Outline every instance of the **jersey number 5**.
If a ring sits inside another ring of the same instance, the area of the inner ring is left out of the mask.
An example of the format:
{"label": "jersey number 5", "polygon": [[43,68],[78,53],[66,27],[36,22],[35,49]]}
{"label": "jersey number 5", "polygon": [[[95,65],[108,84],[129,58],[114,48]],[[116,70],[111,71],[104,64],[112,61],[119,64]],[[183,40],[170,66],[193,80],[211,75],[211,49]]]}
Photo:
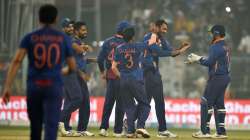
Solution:
{"label": "jersey number 5", "polygon": [[[35,67],[39,69],[43,68],[47,63],[48,68],[52,68],[55,64],[59,64],[60,58],[60,50],[58,44],[54,43],[50,44],[46,49],[46,46],[44,44],[40,43],[39,43],[35,45],[33,52],[35,60]],[[53,63],[52,60],[52,59],[55,55],[55,59]]]}

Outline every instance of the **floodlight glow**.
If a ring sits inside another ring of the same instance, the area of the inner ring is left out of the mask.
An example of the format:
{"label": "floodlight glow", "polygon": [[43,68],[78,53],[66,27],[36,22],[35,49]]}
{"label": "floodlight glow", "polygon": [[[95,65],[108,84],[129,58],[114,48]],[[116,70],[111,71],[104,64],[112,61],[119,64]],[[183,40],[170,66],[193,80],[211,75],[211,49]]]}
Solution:
{"label": "floodlight glow", "polygon": [[229,12],[227,13],[231,12],[231,8],[230,7],[227,7],[225,8],[226,12]]}

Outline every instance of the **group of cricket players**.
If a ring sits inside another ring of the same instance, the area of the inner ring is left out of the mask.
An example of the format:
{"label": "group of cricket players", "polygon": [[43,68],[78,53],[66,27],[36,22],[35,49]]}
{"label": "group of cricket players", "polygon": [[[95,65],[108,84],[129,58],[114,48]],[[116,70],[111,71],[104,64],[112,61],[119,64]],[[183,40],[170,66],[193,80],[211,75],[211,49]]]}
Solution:
{"label": "group of cricket players", "polygon": [[[115,119],[113,137],[126,137],[130,138],[141,137],[148,138],[151,136],[145,128],[145,124],[151,108],[150,104],[152,97],[155,102],[155,109],[159,127],[157,137],[164,138],[176,138],[177,135],[169,131],[167,127],[165,115],[165,105],[163,91],[163,85],[159,68],[159,59],[162,57],[175,57],[184,53],[191,46],[189,42],[183,42],[179,48],[174,47],[165,39],[165,35],[168,31],[168,25],[166,21],[162,19],[150,23],[148,33],[147,32],[142,40],[135,41],[134,37],[136,32],[135,26],[126,20],[120,21],[116,26],[116,33],[104,40],[98,55],[97,59],[90,58],[86,58],[85,55],[92,50],[90,46],[84,43],[84,40],[87,36],[87,25],[83,22],[75,22],[65,17],[62,22],[63,31],[72,38],[72,46],[74,51],[79,73],[72,75],[64,75],[64,87],[65,99],[61,121],[58,126],[62,136],[94,136],[94,134],[87,131],[88,120],[90,112],[89,101],[89,94],[86,82],[88,81],[89,77],[86,71],[87,64],[93,62],[97,62],[100,72],[101,78],[106,81],[106,92],[99,135],[105,137],[109,136],[108,130],[109,126],[109,119],[115,103]],[[230,52],[224,40],[225,34],[225,28],[221,25],[215,25],[207,32],[211,37],[211,43],[209,49],[208,57],[200,56],[194,53],[189,54],[185,63],[188,64],[196,63],[208,67],[209,71],[209,77],[204,94],[201,98],[201,130],[191,135],[196,138],[227,138],[225,127],[225,118],[224,93],[230,81],[229,72],[230,56]],[[79,109],[79,117],[77,131],[72,131],[72,127],[69,126],[70,114],[77,109]],[[209,122],[214,111],[217,131],[214,135],[210,134]]]}
{"label": "group of cricket players", "polygon": [[[162,80],[159,68],[159,61],[161,57],[176,57],[186,52],[191,46],[189,42],[182,42],[179,48],[173,46],[166,40],[165,35],[168,31],[168,24],[164,19],[159,19],[153,22],[149,26],[149,30],[141,40],[135,41],[134,37],[136,33],[135,26],[126,20],[120,21],[115,28],[116,32],[105,40],[101,47],[97,58],[86,58],[86,55],[94,49],[84,42],[88,32],[87,24],[82,21],[73,21],[67,18],[63,19],[61,23],[63,29],[63,33],[55,28],[58,16],[58,10],[54,5],[48,4],[40,6],[39,13],[39,20],[41,27],[25,36],[22,40],[15,56],[9,68],[3,92],[3,102],[6,103],[10,102],[11,86],[15,76],[24,58],[27,53],[29,63],[28,67],[27,94],[27,109],[30,122],[30,136],[31,140],[40,140],[44,123],[44,140],[56,140],[58,128],[61,136],[69,137],[92,136],[96,135],[87,130],[90,114],[90,105],[89,92],[87,83],[90,77],[87,72],[87,65],[90,63],[97,63],[100,71],[100,77],[106,81],[106,90],[101,122],[99,136],[108,137],[109,120],[114,104],[116,104],[114,129],[113,136],[118,138],[122,137],[133,138],[139,137],[148,138],[151,136],[144,126],[151,110],[150,102],[154,98],[156,114],[158,122],[158,130],[157,137],[162,138],[175,138],[179,136],[169,131],[166,123],[165,110],[165,105]],[[227,138],[225,126],[225,117],[226,113],[224,101],[224,93],[230,81],[230,50],[227,46],[225,39],[226,32],[224,26],[220,25],[214,25],[209,31],[210,38],[209,51],[207,56],[203,56],[193,53],[188,55],[185,62],[187,65],[198,64],[208,67],[208,78],[205,90],[200,100],[201,110],[200,131],[192,134],[193,138],[210,138],[223,139]],[[79,114],[78,119],[77,130],[74,130],[70,124],[71,114],[78,109]],[[214,114],[216,130],[216,134],[211,134],[210,129],[210,121],[212,114]],[[62,92],[64,100],[62,107]]]}

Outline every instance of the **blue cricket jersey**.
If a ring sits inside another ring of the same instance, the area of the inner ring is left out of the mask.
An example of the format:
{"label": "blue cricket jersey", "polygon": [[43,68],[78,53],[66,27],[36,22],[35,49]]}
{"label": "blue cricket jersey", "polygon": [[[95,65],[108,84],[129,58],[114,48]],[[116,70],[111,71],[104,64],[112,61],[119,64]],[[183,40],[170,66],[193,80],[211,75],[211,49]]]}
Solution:
{"label": "blue cricket jersey", "polygon": [[101,48],[101,50],[98,56],[98,63],[100,71],[103,72],[106,68],[107,72],[107,79],[115,79],[117,78],[115,74],[113,72],[111,68],[112,62],[114,58],[114,52],[116,48],[116,47],[125,42],[122,37],[118,35],[115,35],[105,40]]}
{"label": "blue cricket jersey", "polygon": [[147,47],[146,43],[123,43],[125,44],[121,44],[115,51],[115,55],[114,60],[115,61],[119,64],[118,67],[119,70],[121,74],[121,76],[124,75],[130,75],[134,76],[136,80],[143,80],[143,72],[141,66],[141,56],[142,56],[144,51]]}
{"label": "blue cricket jersey", "polygon": [[[85,72],[86,72],[87,68],[87,61],[85,57],[86,53],[77,53],[74,49],[73,53],[76,60],[77,68],[77,69],[82,71]],[[83,44],[82,40],[76,37],[75,36],[72,40],[72,44],[75,43],[78,45],[82,45]]]}
{"label": "blue cricket jersey", "polygon": [[[143,64],[143,68],[144,70],[149,69],[156,68],[157,71],[159,69],[158,65],[159,61],[159,57],[167,57],[171,56],[173,49],[169,42],[162,37],[159,37],[157,43],[155,44],[153,44],[145,50],[143,59],[142,60]],[[151,37],[152,33],[149,33],[144,36],[144,40],[142,41],[147,42]],[[155,68],[154,64],[155,62],[156,66]]]}
{"label": "blue cricket jersey", "polygon": [[62,84],[61,74],[61,70],[63,62],[64,62],[66,57],[69,57],[73,55],[73,52],[71,48],[71,39],[65,34],[50,27],[46,26],[26,35],[22,40],[20,44],[20,48],[25,48],[27,51],[29,64],[28,65],[28,84],[34,83],[37,80],[50,80],[55,84]]}
{"label": "blue cricket jersey", "polygon": [[209,47],[209,54],[207,58],[204,58],[200,59],[200,64],[208,67],[208,70],[209,76],[220,75],[228,75],[230,71],[229,69],[230,63],[230,51],[228,47],[226,45],[224,40],[221,40],[213,44]]}

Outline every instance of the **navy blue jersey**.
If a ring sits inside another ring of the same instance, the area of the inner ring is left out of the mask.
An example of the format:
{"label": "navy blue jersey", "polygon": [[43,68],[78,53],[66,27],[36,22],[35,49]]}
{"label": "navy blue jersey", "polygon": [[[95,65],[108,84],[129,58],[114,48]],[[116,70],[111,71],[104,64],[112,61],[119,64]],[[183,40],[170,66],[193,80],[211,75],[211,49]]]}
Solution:
{"label": "navy blue jersey", "polygon": [[[157,43],[153,44],[145,50],[144,54],[143,63],[143,68],[145,69],[149,68],[154,67],[154,63],[153,65],[154,61],[158,70],[158,65],[159,57],[166,57],[171,56],[173,49],[171,45],[170,45],[168,41],[161,37],[159,39],[158,37]],[[144,36],[144,40],[142,41],[147,42],[151,37],[152,33],[149,33]]]}
{"label": "navy blue jersey", "polygon": [[111,68],[112,62],[114,58],[114,52],[117,46],[118,46],[123,43],[125,43],[122,37],[118,35],[115,35],[105,40],[103,44],[100,52],[98,56],[98,63],[100,71],[108,70],[107,71],[107,78],[110,79],[115,79],[116,77]]}
{"label": "navy blue jersey", "polygon": [[[77,53],[74,49],[73,53],[76,60],[77,68],[78,69],[84,72],[86,72],[87,66],[87,61],[85,57],[86,53]],[[72,40],[72,43],[77,43],[75,44],[80,45],[84,44],[81,39],[80,39],[76,37],[75,36]]]}
{"label": "navy blue jersey", "polygon": [[62,84],[61,73],[61,71],[62,65],[66,57],[69,57],[73,55],[73,53],[71,47],[71,41],[69,37],[65,34],[52,28],[48,27],[44,27],[42,28],[37,30],[33,32],[26,35],[22,40],[20,44],[20,48],[24,48],[27,50],[28,56],[29,65],[28,66],[28,83],[33,83],[34,81],[32,80],[44,80],[42,79],[48,80],[52,80],[56,83]]}
{"label": "navy blue jersey", "polygon": [[228,75],[229,71],[230,59],[230,54],[229,49],[226,45],[224,40],[222,40],[215,43],[209,47],[209,56],[207,58],[203,58],[200,60],[200,64],[208,67],[209,69],[209,76],[218,75]]}
{"label": "navy blue jersey", "polygon": [[140,65],[141,61],[141,56],[142,56],[144,51],[147,47],[146,43],[124,43],[126,44],[122,44],[115,50],[115,54],[114,61],[115,61],[119,64],[118,67],[119,70],[121,74],[132,74],[137,80],[141,80],[143,79],[142,75],[143,76],[142,70]]}

